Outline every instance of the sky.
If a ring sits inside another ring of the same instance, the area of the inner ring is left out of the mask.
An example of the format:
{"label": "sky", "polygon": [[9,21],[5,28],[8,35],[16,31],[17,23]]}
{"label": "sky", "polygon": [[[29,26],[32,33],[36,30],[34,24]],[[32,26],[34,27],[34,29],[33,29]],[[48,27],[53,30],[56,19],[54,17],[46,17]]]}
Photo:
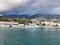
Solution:
{"label": "sky", "polygon": [[11,14],[27,14],[31,15],[36,14],[60,14],[60,0],[0,0],[0,14],[8,14],[6,15]]}

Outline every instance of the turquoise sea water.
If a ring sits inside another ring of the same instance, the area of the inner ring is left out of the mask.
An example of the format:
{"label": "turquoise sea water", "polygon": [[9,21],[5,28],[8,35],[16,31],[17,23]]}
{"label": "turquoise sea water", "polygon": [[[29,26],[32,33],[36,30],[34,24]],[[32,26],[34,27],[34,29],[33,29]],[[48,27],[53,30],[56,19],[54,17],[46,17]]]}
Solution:
{"label": "turquoise sea water", "polygon": [[27,28],[3,28],[5,29],[0,29],[0,45],[60,45],[60,29],[54,28],[56,29],[51,29],[37,28],[33,28],[35,29],[31,28],[33,29],[29,28],[31,29]]}

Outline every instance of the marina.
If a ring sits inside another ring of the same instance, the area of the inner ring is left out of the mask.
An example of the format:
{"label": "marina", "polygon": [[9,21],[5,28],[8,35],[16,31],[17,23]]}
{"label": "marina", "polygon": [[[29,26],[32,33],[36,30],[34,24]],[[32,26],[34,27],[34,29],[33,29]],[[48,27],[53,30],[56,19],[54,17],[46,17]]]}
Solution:
{"label": "marina", "polygon": [[24,24],[19,24],[16,22],[1,22],[0,20],[0,27],[4,28],[7,27],[20,28],[37,28],[41,27],[46,28],[60,28],[60,23],[48,22],[47,21],[43,22],[41,22],[38,26],[37,23],[30,23],[26,25]]}
{"label": "marina", "polygon": [[0,45],[60,45],[60,0],[0,0]]}

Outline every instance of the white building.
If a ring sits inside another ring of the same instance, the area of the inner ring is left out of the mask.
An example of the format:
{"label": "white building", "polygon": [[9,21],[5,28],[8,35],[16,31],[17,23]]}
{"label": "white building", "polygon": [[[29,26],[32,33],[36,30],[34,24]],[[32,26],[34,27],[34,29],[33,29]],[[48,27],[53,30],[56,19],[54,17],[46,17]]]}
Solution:
{"label": "white building", "polygon": [[46,21],[41,23],[41,24],[45,24],[47,26],[51,23]]}
{"label": "white building", "polygon": [[16,22],[0,22],[0,27],[17,27],[18,25],[18,23]]}
{"label": "white building", "polygon": [[58,23],[58,27],[60,27],[60,23]]}
{"label": "white building", "polygon": [[57,26],[58,24],[53,22],[49,22],[45,21],[46,22],[42,22],[41,24],[45,24],[47,26]]}
{"label": "white building", "polygon": [[19,27],[24,27],[26,25],[22,24],[19,24]]}

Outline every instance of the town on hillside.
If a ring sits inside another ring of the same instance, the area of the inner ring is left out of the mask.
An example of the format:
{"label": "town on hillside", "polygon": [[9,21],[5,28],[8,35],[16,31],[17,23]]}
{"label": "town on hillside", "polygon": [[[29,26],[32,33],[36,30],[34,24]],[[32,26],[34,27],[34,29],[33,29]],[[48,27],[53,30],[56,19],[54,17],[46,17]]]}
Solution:
{"label": "town on hillside", "polygon": [[34,18],[30,19],[22,18],[9,18],[2,16],[0,16],[0,27],[56,27],[60,28],[60,20],[56,18],[52,18],[50,19],[43,17]]}

